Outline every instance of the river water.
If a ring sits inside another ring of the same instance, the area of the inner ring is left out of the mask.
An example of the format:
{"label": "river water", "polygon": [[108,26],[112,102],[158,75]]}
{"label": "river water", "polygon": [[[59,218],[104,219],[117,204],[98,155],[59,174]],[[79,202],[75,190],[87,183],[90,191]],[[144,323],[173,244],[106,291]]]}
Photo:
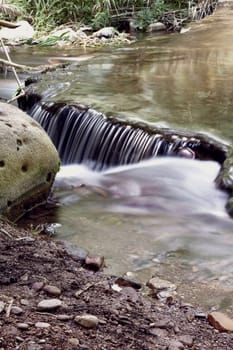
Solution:
{"label": "river water", "polygon": [[[57,238],[68,240],[96,254],[104,255],[107,263],[106,273],[124,274],[144,282],[153,275],[158,275],[177,284],[179,293],[187,300],[200,303],[207,307],[231,308],[233,295],[233,221],[227,215],[224,208],[226,195],[214,188],[214,179],[218,170],[218,165],[212,162],[201,162],[190,160],[174,160],[167,159],[146,162],[139,165],[116,168],[108,173],[96,173],[78,165],[71,168],[64,167],[58,177],[55,188],[55,194],[62,204],[52,221],[60,223],[61,227],[57,228]],[[146,121],[156,125],[204,132],[220,139],[224,142],[232,142],[233,128],[232,118],[233,114],[233,48],[232,44],[233,26],[233,11],[219,9],[215,15],[190,25],[190,30],[183,34],[153,35],[140,38],[135,43],[121,47],[100,49],[84,48],[63,51],[18,48],[12,52],[12,58],[19,63],[32,64],[46,63],[52,57],[73,59],[72,65],[66,70],[60,73],[53,73],[44,79],[43,90],[47,90],[47,98],[55,101],[82,102],[106,114]],[[0,94],[8,86],[7,94],[13,89],[12,82],[1,80]],[[79,187],[80,183],[87,186]]]}

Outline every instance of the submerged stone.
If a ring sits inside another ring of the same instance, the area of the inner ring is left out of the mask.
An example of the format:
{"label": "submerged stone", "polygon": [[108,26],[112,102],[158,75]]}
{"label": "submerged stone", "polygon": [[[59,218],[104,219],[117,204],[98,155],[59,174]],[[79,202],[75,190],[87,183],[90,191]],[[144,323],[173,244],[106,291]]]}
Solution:
{"label": "submerged stone", "polygon": [[39,124],[30,117],[16,107],[0,102],[0,213],[15,221],[27,211],[36,206],[46,201],[48,196],[56,174],[59,168],[60,162],[57,152],[54,146],[46,133]]}

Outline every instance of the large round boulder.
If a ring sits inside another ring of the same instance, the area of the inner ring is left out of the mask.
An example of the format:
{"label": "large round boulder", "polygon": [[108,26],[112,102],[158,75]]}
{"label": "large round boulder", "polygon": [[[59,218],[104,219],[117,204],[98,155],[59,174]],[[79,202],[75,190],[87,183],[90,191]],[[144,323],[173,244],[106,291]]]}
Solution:
{"label": "large round boulder", "polygon": [[59,157],[57,152],[49,137],[39,124],[26,114],[16,107],[0,102],[0,213],[15,221],[27,211],[40,204],[46,201],[48,196],[56,174],[59,169],[60,163]]}

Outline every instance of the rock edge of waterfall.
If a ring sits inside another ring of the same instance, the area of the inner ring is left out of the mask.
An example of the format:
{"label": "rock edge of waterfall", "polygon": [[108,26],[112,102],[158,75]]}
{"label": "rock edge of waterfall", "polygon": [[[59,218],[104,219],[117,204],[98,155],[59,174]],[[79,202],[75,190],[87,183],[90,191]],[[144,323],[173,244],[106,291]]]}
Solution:
{"label": "rock edge of waterfall", "polygon": [[56,174],[59,169],[60,162],[57,151],[46,133],[41,126],[30,117],[16,107],[5,103],[0,102],[0,197],[0,212],[9,218],[14,221],[30,209],[46,201],[48,196]]}
{"label": "rock edge of waterfall", "polygon": [[[1,246],[0,269],[1,292],[0,299],[0,317],[1,333],[0,346],[4,349],[44,349],[48,350],[57,349],[109,349],[139,350],[197,349],[230,350],[233,339],[233,332],[219,332],[211,326],[203,310],[183,301],[175,300],[170,297],[162,301],[147,295],[148,291],[145,286],[143,293],[133,284],[121,284],[120,290],[112,289],[117,277],[105,275],[101,272],[94,272],[86,269],[82,259],[75,251],[75,246],[68,250],[64,243],[54,241],[45,236],[37,236],[28,231],[18,229],[0,221],[0,242]],[[207,283],[205,293],[209,293]]]}

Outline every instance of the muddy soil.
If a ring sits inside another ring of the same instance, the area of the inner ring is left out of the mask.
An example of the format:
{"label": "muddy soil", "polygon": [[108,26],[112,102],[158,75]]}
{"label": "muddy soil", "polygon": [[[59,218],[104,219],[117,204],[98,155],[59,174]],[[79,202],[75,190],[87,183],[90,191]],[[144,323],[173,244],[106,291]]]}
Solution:
{"label": "muddy soil", "polygon": [[170,297],[164,301],[159,300],[138,290],[136,286],[128,284],[117,291],[112,288],[116,277],[106,275],[102,272],[89,270],[85,267],[83,257],[79,250],[71,246],[66,246],[61,242],[55,242],[50,238],[16,228],[6,223],[0,222],[0,349],[50,350],[79,349],[93,350],[97,349],[150,350],[206,349],[211,350],[232,349],[233,339],[233,333],[219,333],[208,322],[202,310],[195,309],[192,305],[183,303]]}

